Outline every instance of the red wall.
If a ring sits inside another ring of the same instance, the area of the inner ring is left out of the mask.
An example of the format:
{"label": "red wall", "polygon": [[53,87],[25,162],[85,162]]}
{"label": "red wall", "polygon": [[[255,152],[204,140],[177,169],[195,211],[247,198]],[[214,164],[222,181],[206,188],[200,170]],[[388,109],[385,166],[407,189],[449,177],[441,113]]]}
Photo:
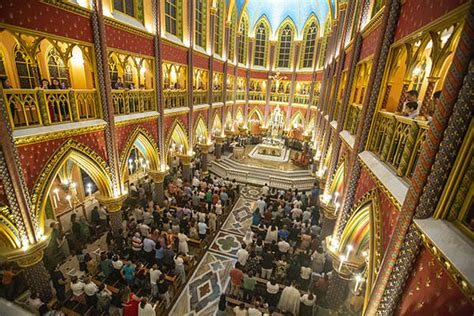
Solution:
{"label": "red wall", "polygon": [[431,0],[406,0],[401,9],[395,36],[395,41],[396,41],[412,33],[418,29],[451,11],[460,5],[469,1],[466,0],[439,0],[435,1]]}
{"label": "red wall", "polygon": [[426,316],[424,315],[447,315],[466,316],[474,314],[474,306],[463,294],[456,284],[452,280],[445,269],[439,263],[429,250],[423,246],[416,261],[411,275],[407,281],[402,298],[394,315]]}
{"label": "red wall", "polygon": [[73,139],[85,145],[101,156],[105,160],[107,160],[105,137],[103,130],[97,132],[60,138],[58,139],[18,147],[18,152],[20,159],[23,172],[27,186],[30,190],[33,188],[35,182],[48,161],[53,155],[62,145],[66,141],[69,139]]}
{"label": "red wall", "polygon": [[299,81],[311,81],[312,79],[312,73],[297,73],[296,76],[296,80]]}
{"label": "red wall", "polygon": [[90,22],[88,18],[51,6],[39,1],[7,0],[5,1],[0,1],[0,22],[13,25],[70,38],[88,42],[93,42]]}
{"label": "red wall", "polygon": [[204,56],[203,55],[194,53],[193,56],[193,63],[195,67],[197,67],[207,69],[209,68],[209,58]]}
{"label": "red wall", "polygon": [[373,30],[365,39],[363,39],[360,55],[359,60],[362,60],[367,57],[373,54],[377,48],[378,43],[379,39],[382,34],[381,29],[382,28],[378,27]]}
{"label": "red wall", "polygon": [[155,143],[159,143],[158,142],[157,119],[151,119],[151,120],[143,122],[124,125],[116,128],[117,146],[118,152],[120,156],[129,138],[134,131],[139,127],[143,128],[152,136]]}
{"label": "red wall", "polygon": [[246,71],[248,71],[244,68],[238,68],[237,73],[239,77],[244,77],[245,79],[246,75]]}
{"label": "red wall", "polygon": [[162,59],[167,61],[171,61],[183,64],[187,64],[187,49],[183,47],[179,47],[170,43],[165,42],[163,41],[161,45],[161,53]]}
{"label": "red wall", "polygon": [[106,25],[106,34],[107,46],[111,48],[115,48],[136,53],[150,56],[154,56],[153,39],[141,36],[118,29],[108,25]]}
{"label": "red wall", "polygon": [[214,71],[219,72],[223,72],[223,63],[220,61],[218,61],[214,59],[213,62]]}

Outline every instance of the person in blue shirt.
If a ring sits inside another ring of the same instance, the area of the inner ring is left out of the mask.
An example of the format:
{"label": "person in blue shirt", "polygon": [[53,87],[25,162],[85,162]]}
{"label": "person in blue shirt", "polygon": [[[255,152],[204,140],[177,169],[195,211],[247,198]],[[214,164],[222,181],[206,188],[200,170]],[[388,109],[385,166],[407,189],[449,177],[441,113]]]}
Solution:
{"label": "person in blue shirt", "polygon": [[122,276],[124,279],[128,284],[132,284],[134,280],[135,276],[135,268],[132,264],[128,263],[124,265],[122,269]]}
{"label": "person in blue shirt", "polygon": [[256,208],[252,216],[252,225],[258,226],[260,224],[261,218],[261,214],[259,208]]}

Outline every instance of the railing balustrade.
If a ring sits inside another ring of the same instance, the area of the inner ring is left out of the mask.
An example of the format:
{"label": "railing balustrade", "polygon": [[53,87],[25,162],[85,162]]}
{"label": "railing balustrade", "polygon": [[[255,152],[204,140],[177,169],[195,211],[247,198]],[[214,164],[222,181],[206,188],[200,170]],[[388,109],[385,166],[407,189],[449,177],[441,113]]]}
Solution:
{"label": "railing balustrade", "polygon": [[151,111],[156,110],[154,99],[154,90],[112,90],[112,100],[114,108],[114,115],[121,115],[134,113],[138,113],[146,111]]}
{"label": "railing balustrade", "polygon": [[265,92],[261,91],[249,91],[249,100],[264,101],[265,101]]}
{"label": "railing balustrade", "polygon": [[234,101],[233,100],[233,90],[227,90],[226,93],[226,102]]}
{"label": "railing balustrade", "polygon": [[163,91],[164,101],[164,105],[165,109],[169,109],[181,107],[186,107],[187,105],[187,90],[165,90]]}
{"label": "railing balustrade", "polygon": [[78,116],[80,121],[81,120],[95,119],[101,116],[98,114],[100,113],[98,97],[97,91],[94,89],[90,90],[80,89],[74,89],[76,90],[71,90],[73,99],[76,105],[77,111]]}
{"label": "railing balustrade", "polygon": [[319,101],[319,97],[318,95],[314,95],[312,101],[312,106],[317,106]]}
{"label": "railing balustrade", "polygon": [[305,94],[295,94],[293,103],[298,104],[308,104],[309,100],[309,95]]}
{"label": "railing balustrade", "polygon": [[219,103],[223,102],[222,97],[222,90],[213,90],[213,94],[212,92],[213,98],[213,103]]}
{"label": "railing balustrade", "polygon": [[243,100],[241,101],[245,100],[245,90],[237,90],[236,93],[236,100]]}
{"label": "railing balustrade", "polygon": [[398,176],[403,177],[411,177],[418,160],[422,143],[424,142],[428,128],[428,122],[409,118],[392,113],[382,111],[377,113],[372,129],[372,135],[369,144],[369,149],[377,155],[381,160],[385,162],[393,168]]}
{"label": "railing balustrade", "polygon": [[289,102],[289,94],[285,93],[271,92],[270,95],[270,101],[279,102]]}
{"label": "railing balustrade", "polygon": [[208,104],[208,91],[206,90],[194,90],[193,93],[193,104],[197,105],[198,104]]}

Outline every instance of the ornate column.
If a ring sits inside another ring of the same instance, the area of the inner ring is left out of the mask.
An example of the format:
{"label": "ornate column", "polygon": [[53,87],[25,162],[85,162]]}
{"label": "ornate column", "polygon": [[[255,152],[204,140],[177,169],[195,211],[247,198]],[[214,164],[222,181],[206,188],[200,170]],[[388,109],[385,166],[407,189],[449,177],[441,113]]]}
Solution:
{"label": "ornate column", "polygon": [[108,197],[100,195],[95,197],[99,203],[105,207],[109,215],[109,221],[111,229],[115,232],[118,232],[122,227],[122,214],[121,210],[123,203],[126,199],[128,197],[127,194],[123,194],[117,197]]}
{"label": "ornate column", "polygon": [[313,101],[314,96],[314,92],[316,81],[317,74],[316,73],[317,66],[317,62],[320,52],[321,45],[321,41],[319,39],[317,42],[317,46],[315,52],[313,56],[313,60],[312,77],[311,83],[309,91],[308,106],[308,110],[306,114],[306,124],[309,124],[311,116],[311,108]]}
{"label": "ornate column", "polygon": [[432,96],[434,92],[434,88],[436,84],[439,79],[439,77],[428,77],[427,80],[428,80],[428,84],[425,93],[422,103],[420,113],[422,116],[426,117],[429,115],[429,111],[430,105],[432,101]]}
{"label": "ornate column", "polygon": [[[123,191],[121,180],[116,135],[114,115],[114,109],[112,101],[112,96],[110,75],[108,71],[108,58],[106,40],[106,35],[103,11],[102,0],[95,0],[93,4],[93,8],[91,16],[94,44],[97,63],[97,75],[99,79],[99,91],[101,100],[103,119],[107,122],[105,130],[106,148],[107,152],[108,164],[110,171],[112,183],[112,187],[113,197],[107,196],[102,191],[100,195],[96,197],[100,203],[104,202],[111,206],[110,215],[112,230],[118,230],[121,226],[121,204],[125,199],[126,195]],[[113,226],[120,222],[120,226]]]}
{"label": "ornate column", "polygon": [[168,174],[168,170],[149,170],[148,173],[154,184],[154,200],[161,208],[164,204],[164,180],[167,174]]}
{"label": "ornate column", "polygon": [[[272,80],[268,75],[267,82],[266,99],[264,111],[264,126],[267,127],[269,110],[270,97],[271,87],[271,80]],[[270,51],[269,52],[269,70],[268,74],[270,75],[272,73],[273,69],[274,58],[275,52],[275,44],[271,42],[269,44]]]}
{"label": "ornate column", "polygon": [[252,54],[253,46],[253,42],[249,37],[248,42],[247,62],[246,77],[245,97],[244,112],[244,116],[245,124],[247,124],[248,120],[248,109],[249,97],[250,77],[250,62]]}
{"label": "ornate column", "polygon": [[210,11],[210,36],[209,40],[210,42],[211,54],[209,58],[209,65],[208,88],[208,101],[209,105],[208,114],[207,127],[209,135],[212,135],[212,129],[213,119],[212,115],[213,101],[213,69],[215,49],[214,44],[215,31],[214,33],[215,16],[217,11],[216,7],[211,6]]}
{"label": "ornate column", "polygon": [[[375,111],[377,99],[384,73],[390,46],[393,42],[400,9],[400,0],[388,0],[385,5],[382,21],[380,26],[381,32],[385,36],[380,36],[377,43],[377,48],[374,54],[373,63],[377,67],[371,72],[368,84],[368,90],[362,107],[362,111],[359,119],[355,142],[349,165],[348,172],[350,179],[345,185],[344,192],[344,200],[342,204],[342,208],[337,220],[332,239],[339,240],[342,233],[349,218],[350,210],[354,204],[355,194],[360,175],[361,166],[357,156],[365,149],[371,122]],[[327,303],[332,306],[336,306],[342,303],[344,297],[338,296],[336,291],[328,292],[327,296],[331,300]]]}
{"label": "ornate column", "polygon": [[181,161],[182,167],[182,175],[184,180],[187,181],[191,181],[191,163],[194,157],[194,155],[192,154],[185,154],[179,156]]}
{"label": "ornate column", "polygon": [[208,159],[209,151],[212,146],[212,144],[208,143],[204,144],[199,144],[199,146],[201,154],[201,167],[202,175],[204,175],[205,176],[209,174],[208,167]]}
{"label": "ornate column", "polygon": [[287,113],[286,118],[286,122],[285,126],[288,130],[290,128],[290,124],[292,108],[292,104],[294,99],[294,93],[296,82],[296,71],[299,59],[300,53],[301,42],[294,42],[294,49],[293,68],[291,77],[290,90],[290,94]]}
{"label": "ornate column", "polygon": [[233,61],[235,66],[234,67],[234,75],[233,90],[232,97],[233,101],[232,110],[232,117],[235,121],[235,112],[237,91],[238,67],[238,52],[236,52],[236,48],[239,47],[240,39],[241,35],[240,32],[237,32],[235,41],[234,50],[234,59]]}
{"label": "ornate column", "polygon": [[473,114],[472,103],[472,91],[474,87],[474,63],[472,59],[474,48],[474,5],[471,3],[469,12],[465,19],[465,24],[451,65],[446,76],[440,100],[435,110],[426,139],[422,146],[419,162],[416,166],[409,189],[401,210],[401,214],[394,229],[394,236],[400,237],[391,239],[380,267],[366,310],[366,314],[380,314],[389,315],[393,314],[403,291],[406,282],[413,268],[421,243],[421,238],[412,218],[429,218],[436,209],[449,175],[467,131]]}
{"label": "ornate column", "polygon": [[406,99],[406,94],[408,90],[411,80],[404,79],[403,82],[403,84],[401,94],[397,108],[397,112],[401,112],[403,108],[403,104],[405,103]]}
{"label": "ornate column", "polygon": [[388,82],[386,86],[384,97],[383,99],[381,108],[385,110],[388,102],[388,99],[390,94],[393,83],[392,82]]}
{"label": "ornate column", "polygon": [[226,57],[224,61],[223,68],[223,74],[222,95],[222,102],[223,104],[221,110],[221,120],[224,131],[225,130],[226,108],[226,106],[227,81],[228,73],[227,74],[228,68],[228,58],[227,58],[229,51],[229,40],[230,28],[229,23],[225,22],[225,28],[224,47],[223,54]]}
{"label": "ornate column", "polygon": [[216,159],[216,160],[220,160],[222,155],[222,148],[225,137],[220,135],[217,135],[214,137],[215,141],[215,145],[214,152]]}
{"label": "ornate column", "polygon": [[188,63],[188,105],[189,109],[188,116],[188,135],[189,145],[191,149],[194,147],[195,142],[194,131],[193,129],[194,125],[193,114],[194,110],[193,97],[193,68],[194,70],[193,63],[194,39],[194,7],[195,1],[187,1],[188,20],[189,36],[189,40],[188,57],[187,55]]}

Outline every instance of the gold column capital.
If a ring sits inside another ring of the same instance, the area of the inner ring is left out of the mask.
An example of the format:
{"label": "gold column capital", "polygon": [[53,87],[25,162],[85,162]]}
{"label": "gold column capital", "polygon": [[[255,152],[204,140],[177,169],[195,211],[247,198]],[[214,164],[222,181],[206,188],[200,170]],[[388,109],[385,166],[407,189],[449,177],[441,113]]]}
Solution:
{"label": "gold column capital", "polygon": [[168,173],[169,169],[164,169],[166,170],[148,170],[148,174],[154,183],[163,183],[164,181],[164,179]]}
{"label": "gold column capital", "polygon": [[11,252],[6,254],[5,257],[8,261],[15,261],[18,265],[18,266],[22,268],[26,268],[32,266],[36,264],[42,260],[44,255],[44,249],[48,246],[50,239],[48,235],[45,239],[35,244],[31,245],[26,249],[17,249]]}
{"label": "gold column capital", "polygon": [[225,140],[225,136],[221,136],[217,135],[218,136],[214,136],[214,138],[217,144],[223,144],[224,140]]}
{"label": "gold column capital", "polygon": [[115,213],[120,211],[122,207],[123,203],[128,196],[127,194],[123,194],[115,197],[110,197],[101,195],[97,195],[96,198],[100,204],[106,207],[107,211],[110,213]]}
{"label": "gold column capital", "polygon": [[202,153],[207,154],[208,154],[211,147],[212,147],[212,143],[208,143],[204,144],[199,143],[198,145]]}
{"label": "gold column capital", "polygon": [[192,160],[194,157],[194,153],[190,154],[187,154],[179,155],[180,159],[182,164],[187,166],[191,164]]}

